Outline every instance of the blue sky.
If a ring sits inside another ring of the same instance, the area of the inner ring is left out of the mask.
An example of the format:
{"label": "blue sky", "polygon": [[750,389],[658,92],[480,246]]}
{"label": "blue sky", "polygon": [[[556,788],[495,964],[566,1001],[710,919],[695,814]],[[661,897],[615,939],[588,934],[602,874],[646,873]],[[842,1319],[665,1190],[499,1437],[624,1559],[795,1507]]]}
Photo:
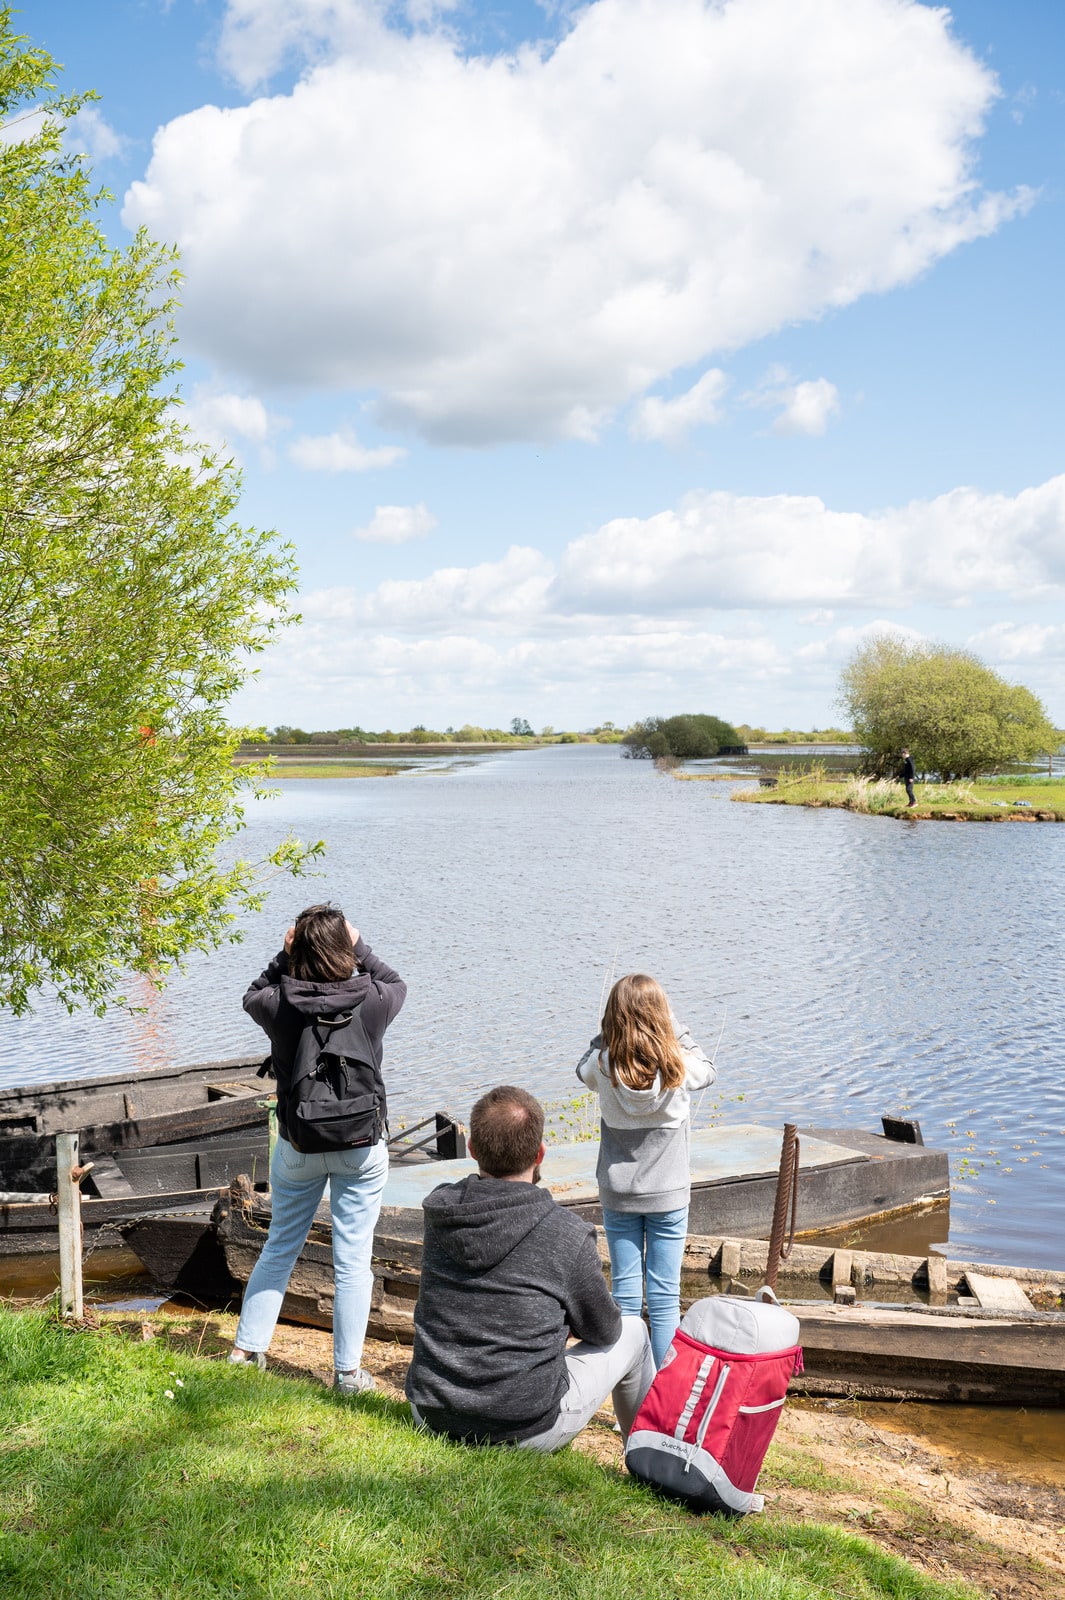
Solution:
{"label": "blue sky", "polygon": [[234,709],[245,721],[313,727],[499,724],[517,715],[562,728],[689,708],[779,727],[829,724],[840,664],[871,629],[890,627],[970,646],[1008,677],[1031,685],[1065,723],[1065,469],[1061,405],[1065,7],[1045,0],[1014,6],[967,0],[943,11],[904,0],[597,0],[587,6],[360,0],[40,0],[20,23],[65,66],[65,86],[100,91],[96,113],[75,130],[116,199],[105,224],[117,241],[139,222],[181,246],[186,277],[180,327],[188,421],[242,461],[246,520],[277,528],[299,549],[303,614]]}

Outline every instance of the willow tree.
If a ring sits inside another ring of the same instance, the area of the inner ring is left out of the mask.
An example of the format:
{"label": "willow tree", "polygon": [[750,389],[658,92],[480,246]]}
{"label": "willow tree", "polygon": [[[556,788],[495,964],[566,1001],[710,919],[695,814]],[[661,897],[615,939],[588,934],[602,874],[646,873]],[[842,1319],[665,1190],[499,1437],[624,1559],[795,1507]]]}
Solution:
{"label": "willow tree", "polygon": [[1040,700],[1027,688],[1008,683],[969,651],[882,634],[874,637],[856,651],[841,674],[839,703],[846,710],[866,770],[883,776],[897,770],[902,747],[909,748],[918,771],[946,780],[969,777],[1030,760],[1057,747],[1059,738]]}
{"label": "willow tree", "polygon": [[[260,893],[266,862],[220,861],[216,853],[240,827],[242,794],[258,780],[232,764],[237,735],[227,726],[226,705],[280,620],[295,577],[291,550],[234,520],[240,484],[230,465],[195,446],[175,412],[174,255],[140,233],[126,249],[110,249],[96,220],[101,200],[83,159],[65,152],[62,130],[81,102],[56,94],[53,61],[12,32],[10,10],[0,9],[0,460],[0,1005],[25,1012],[42,985],[68,1004],[103,1009],[131,970],[158,979],[185,954],[228,938],[237,909]],[[271,859],[278,867],[299,864],[300,849],[286,840]]]}

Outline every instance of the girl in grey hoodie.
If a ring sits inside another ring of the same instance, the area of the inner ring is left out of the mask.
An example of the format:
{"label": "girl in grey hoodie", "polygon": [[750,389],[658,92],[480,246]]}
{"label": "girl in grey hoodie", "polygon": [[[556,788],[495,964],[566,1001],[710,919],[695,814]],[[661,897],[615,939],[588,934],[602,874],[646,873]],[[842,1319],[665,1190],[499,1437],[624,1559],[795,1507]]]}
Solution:
{"label": "girl in grey hoodie", "polygon": [[597,1179],[611,1262],[612,1294],[622,1313],[641,1315],[645,1289],[653,1355],[661,1367],[679,1322],[680,1277],[690,1200],[690,1096],[714,1081],[715,1069],[687,1030],[675,1022],[666,995],[654,979],[644,974],[629,974],[614,984],[607,1001],[600,1031],[576,1068],[579,1079],[599,1097],[601,1121]]}

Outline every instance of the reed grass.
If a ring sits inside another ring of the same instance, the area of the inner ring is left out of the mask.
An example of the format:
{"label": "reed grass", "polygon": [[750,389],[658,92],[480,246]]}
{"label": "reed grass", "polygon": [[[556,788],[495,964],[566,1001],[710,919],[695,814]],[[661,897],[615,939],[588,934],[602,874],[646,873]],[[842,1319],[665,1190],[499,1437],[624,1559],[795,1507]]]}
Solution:
{"label": "reed grass", "polygon": [[545,1140],[549,1145],[585,1142],[598,1139],[600,1130],[598,1097],[590,1092],[546,1103],[544,1107],[545,1119]]}
{"label": "reed grass", "polygon": [[[373,1395],[348,1403],[316,1385],[174,1352],[161,1339],[141,1344],[114,1331],[68,1331],[40,1312],[0,1311],[0,1591],[6,1600],[233,1600],[286,1600],[302,1594],[332,1600],[662,1600],[713,1595],[716,1600],[972,1600],[971,1587],[930,1577],[848,1530],[766,1514],[740,1522],[693,1516],[654,1497],[620,1473],[570,1451],[546,1459],[514,1450],[471,1449],[417,1433],[404,1406]],[[782,1457],[770,1472],[807,1471]]]}

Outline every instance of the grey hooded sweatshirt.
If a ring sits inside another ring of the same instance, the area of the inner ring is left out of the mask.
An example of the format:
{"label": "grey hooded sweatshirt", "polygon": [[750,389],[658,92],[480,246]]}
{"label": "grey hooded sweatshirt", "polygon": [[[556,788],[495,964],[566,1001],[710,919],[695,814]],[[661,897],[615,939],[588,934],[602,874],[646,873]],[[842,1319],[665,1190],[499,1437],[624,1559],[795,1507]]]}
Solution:
{"label": "grey hooded sweatshirt", "polygon": [[648,1090],[637,1090],[611,1080],[609,1056],[598,1034],[577,1066],[577,1074],[582,1083],[599,1096],[601,1121],[597,1176],[601,1206],[610,1211],[641,1214],[670,1212],[690,1204],[690,1098],[692,1090],[701,1090],[715,1080],[715,1067],[694,1040],[687,1028],[675,1023],[675,1033],[686,1063],[685,1083],[674,1089],[664,1089],[658,1076]]}
{"label": "grey hooded sweatshirt", "polygon": [[439,1185],[424,1201],[424,1246],[413,1352],[405,1393],[432,1430],[492,1444],[531,1438],[553,1425],[569,1382],[564,1355],[569,1334],[600,1347],[614,1343],[621,1332],[621,1316],[610,1296],[597,1253],[594,1226],[557,1204],[548,1192],[530,1183],[471,1175],[456,1183]]}

